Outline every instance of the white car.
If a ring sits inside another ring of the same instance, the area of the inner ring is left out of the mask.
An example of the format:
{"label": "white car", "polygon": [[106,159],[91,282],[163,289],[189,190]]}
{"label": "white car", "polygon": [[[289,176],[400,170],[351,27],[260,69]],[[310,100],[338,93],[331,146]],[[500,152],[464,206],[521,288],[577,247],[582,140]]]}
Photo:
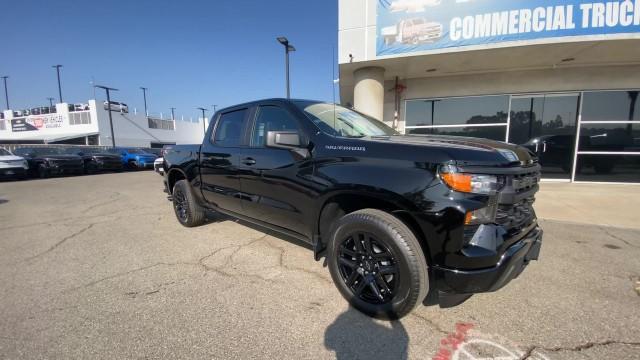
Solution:
{"label": "white car", "polygon": [[158,157],[158,158],[154,160],[154,170],[159,174],[162,176],[164,175],[163,162],[163,157]]}
{"label": "white car", "polygon": [[103,105],[105,110],[117,111],[123,113],[127,113],[129,112],[128,107],[128,105],[124,103],[113,101],[109,101],[111,102],[104,101]]}
{"label": "white car", "polygon": [[11,152],[3,148],[0,148],[0,178],[5,177],[16,177],[22,179],[26,178],[27,172],[29,168],[28,162],[22,157],[13,155]]}

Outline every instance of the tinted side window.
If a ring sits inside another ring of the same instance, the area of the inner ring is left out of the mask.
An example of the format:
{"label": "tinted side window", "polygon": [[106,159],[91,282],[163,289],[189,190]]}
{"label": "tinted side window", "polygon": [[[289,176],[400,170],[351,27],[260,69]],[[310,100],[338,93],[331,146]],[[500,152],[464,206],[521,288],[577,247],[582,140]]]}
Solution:
{"label": "tinted side window", "polygon": [[260,147],[265,146],[267,133],[269,131],[298,131],[298,127],[295,119],[285,110],[277,106],[259,106],[258,113],[252,133],[251,140],[251,146],[256,147]]}
{"label": "tinted side window", "polygon": [[228,147],[232,147],[239,146],[241,142],[242,132],[245,126],[247,109],[243,109],[222,114],[217,125],[214,140],[217,145]]}

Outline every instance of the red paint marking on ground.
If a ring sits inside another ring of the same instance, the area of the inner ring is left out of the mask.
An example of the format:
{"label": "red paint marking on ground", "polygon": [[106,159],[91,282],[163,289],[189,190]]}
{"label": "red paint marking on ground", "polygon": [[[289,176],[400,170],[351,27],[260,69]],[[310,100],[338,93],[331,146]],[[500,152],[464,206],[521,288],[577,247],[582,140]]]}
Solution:
{"label": "red paint marking on ground", "polygon": [[456,323],[455,328],[455,332],[449,334],[444,338],[440,342],[440,347],[438,351],[432,359],[435,360],[450,360],[454,351],[466,340],[467,334],[474,326],[473,324],[469,323]]}

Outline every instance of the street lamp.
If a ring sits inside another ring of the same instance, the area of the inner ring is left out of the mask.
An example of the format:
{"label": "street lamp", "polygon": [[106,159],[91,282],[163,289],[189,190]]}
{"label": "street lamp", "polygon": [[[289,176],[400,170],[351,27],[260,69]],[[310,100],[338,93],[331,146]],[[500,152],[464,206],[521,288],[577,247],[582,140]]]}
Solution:
{"label": "street lamp", "polygon": [[196,108],[202,111],[203,125],[203,129],[206,136],[206,124],[205,111],[208,110],[202,107],[200,107]]}
{"label": "street lamp", "polygon": [[53,108],[53,102],[54,98],[52,97],[47,97],[48,101],[49,99],[50,104],[50,108]]}
{"label": "street lamp", "polygon": [[175,121],[175,116],[174,111],[176,108],[174,107],[169,108],[171,109],[172,120]]}
{"label": "street lamp", "polygon": [[10,109],[9,106],[8,94],[7,87],[7,80],[8,76],[2,76],[3,82],[4,80],[5,97],[6,105],[6,109],[8,110]]}
{"label": "street lamp", "polygon": [[51,67],[56,68],[58,85],[59,93],[59,103],[62,103],[61,83],[60,78],[60,68],[63,66],[59,64],[58,65],[54,65]]}
{"label": "street lamp", "polygon": [[105,86],[98,85],[94,85],[94,87],[100,88],[105,90],[106,91],[107,101],[107,109],[109,117],[110,127],[111,137],[112,143],[112,147],[115,148],[115,140],[113,128],[112,116],[111,111],[110,91],[118,91],[118,89],[112,88]]}
{"label": "street lamp", "polygon": [[145,116],[149,117],[148,116],[147,104],[146,95],[146,90],[148,90],[148,88],[144,87],[140,87],[141,90],[143,90],[144,106],[145,112]]}
{"label": "street lamp", "polygon": [[284,46],[285,50],[285,56],[286,78],[286,87],[287,99],[291,98],[290,97],[290,91],[289,68],[289,52],[296,51],[295,47],[289,43],[288,39],[285,37],[278,37],[277,40],[279,42]]}

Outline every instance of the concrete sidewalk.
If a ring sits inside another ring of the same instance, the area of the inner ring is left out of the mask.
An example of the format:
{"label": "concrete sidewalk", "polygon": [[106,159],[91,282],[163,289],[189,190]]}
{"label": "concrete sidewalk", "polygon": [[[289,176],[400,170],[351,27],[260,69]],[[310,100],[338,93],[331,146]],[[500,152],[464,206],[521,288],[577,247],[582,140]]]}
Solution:
{"label": "concrete sidewalk", "polygon": [[549,220],[627,228],[640,229],[640,223],[638,206],[640,202],[640,185],[600,184],[586,184],[543,182],[540,190],[536,197],[535,209],[539,218]]}

